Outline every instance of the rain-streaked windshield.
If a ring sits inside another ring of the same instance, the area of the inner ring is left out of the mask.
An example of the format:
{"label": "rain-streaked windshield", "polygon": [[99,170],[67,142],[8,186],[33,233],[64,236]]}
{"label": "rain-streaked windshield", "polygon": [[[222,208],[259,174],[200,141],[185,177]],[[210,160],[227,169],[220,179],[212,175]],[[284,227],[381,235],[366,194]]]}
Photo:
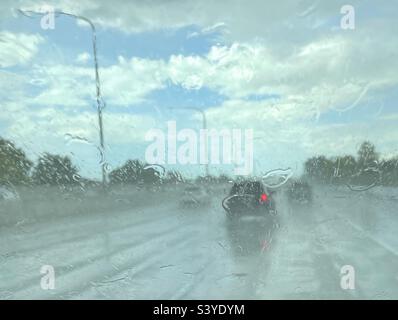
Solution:
{"label": "rain-streaked windshield", "polygon": [[398,299],[398,32],[398,4],[393,1],[319,1],[315,0],[125,1],[50,1],[0,1],[0,299]]}

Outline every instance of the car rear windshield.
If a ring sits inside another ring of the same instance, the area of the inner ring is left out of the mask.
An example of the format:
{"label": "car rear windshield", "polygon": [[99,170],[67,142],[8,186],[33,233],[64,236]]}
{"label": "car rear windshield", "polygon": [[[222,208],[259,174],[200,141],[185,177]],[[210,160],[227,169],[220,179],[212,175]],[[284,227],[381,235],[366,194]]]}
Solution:
{"label": "car rear windshield", "polygon": [[259,182],[244,182],[246,183],[242,183],[236,184],[234,185],[231,191],[231,194],[258,194],[262,192],[264,190]]}

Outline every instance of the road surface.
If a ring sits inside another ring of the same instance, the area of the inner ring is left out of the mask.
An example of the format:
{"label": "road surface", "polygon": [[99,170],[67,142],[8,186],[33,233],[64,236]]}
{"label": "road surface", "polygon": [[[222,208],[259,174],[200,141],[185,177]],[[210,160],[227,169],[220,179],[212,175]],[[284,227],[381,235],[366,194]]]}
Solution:
{"label": "road surface", "polygon": [[[323,188],[316,190],[313,204],[309,206],[291,205],[282,193],[277,195],[278,215],[269,217],[265,226],[253,221],[246,221],[237,228],[227,224],[221,206],[222,194],[218,191],[207,208],[181,210],[175,197],[136,208],[128,208],[101,213],[57,217],[32,223],[22,222],[0,228],[0,299],[242,299],[398,299],[398,199],[376,189],[358,193],[343,189]],[[351,265],[355,271],[355,290],[344,290],[341,286],[341,267]],[[51,290],[41,289],[42,276],[40,272],[43,265],[53,266],[55,273],[55,288]]]}

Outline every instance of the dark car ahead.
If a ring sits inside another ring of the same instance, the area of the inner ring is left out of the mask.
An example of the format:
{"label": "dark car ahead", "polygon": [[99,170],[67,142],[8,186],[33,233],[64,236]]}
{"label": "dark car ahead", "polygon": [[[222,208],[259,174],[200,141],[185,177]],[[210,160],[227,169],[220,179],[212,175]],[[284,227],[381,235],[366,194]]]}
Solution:
{"label": "dark car ahead", "polygon": [[229,217],[256,216],[264,216],[270,213],[275,213],[275,207],[274,200],[272,196],[273,192],[269,190],[259,181],[246,181],[240,182],[234,184],[231,189],[228,197],[224,199],[222,204]]}

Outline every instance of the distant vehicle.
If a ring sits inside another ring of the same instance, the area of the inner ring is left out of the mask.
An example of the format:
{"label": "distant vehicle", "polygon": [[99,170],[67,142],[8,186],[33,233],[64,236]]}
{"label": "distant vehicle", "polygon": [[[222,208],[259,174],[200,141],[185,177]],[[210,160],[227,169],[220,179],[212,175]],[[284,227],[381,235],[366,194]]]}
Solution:
{"label": "distant vehicle", "polygon": [[301,180],[295,180],[290,183],[290,184],[287,191],[288,200],[294,203],[307,204],[311,203],[313,198],[312,189],[308,182]]}
{"label": "distant vehicle", "polygon": [[16,191],[9,187],[5,186],[0,186],[0,201],[4,200],[5,201],[15,201],[20,200],[20,196],[19,195]]}
{"label": "distant vehicle", "polygon": [[210,196],[206,190],[204,188],[200,186],[193,185],[185,188],[183,195],[180,201],[180,207],[185,208],[197,208],[207,206],[210,204]]}
{"label": "distant vehicle", "polygon": [[237,218],[255,216],[263,217],[270,213],[276,213],[274,200],[272,191],[267,189],[260,181],[245,181],[243,182],[235,183],[231,189],[228,197],[223,200],[222,205],[226,212],[229,218]]}

